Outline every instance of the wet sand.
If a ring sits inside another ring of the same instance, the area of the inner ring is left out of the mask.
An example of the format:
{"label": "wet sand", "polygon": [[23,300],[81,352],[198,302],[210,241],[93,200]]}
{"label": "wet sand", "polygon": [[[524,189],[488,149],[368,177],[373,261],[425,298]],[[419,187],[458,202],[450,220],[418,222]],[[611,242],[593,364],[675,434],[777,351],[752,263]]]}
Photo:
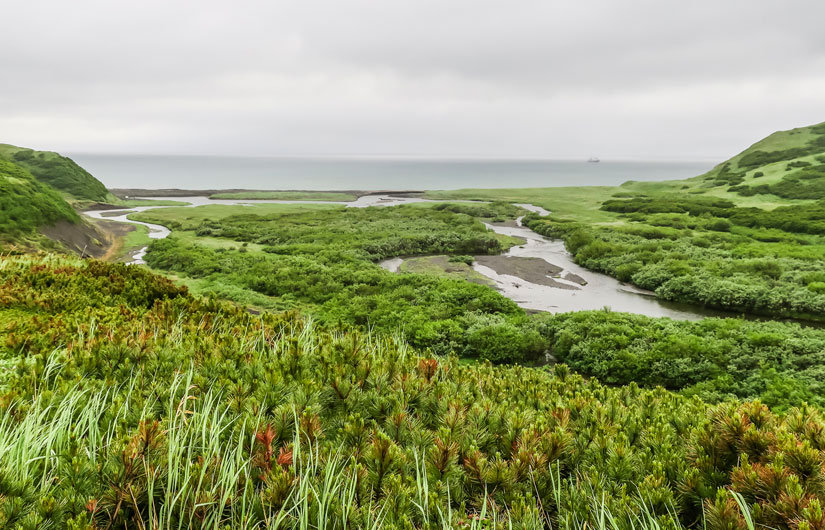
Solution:
{"label": "wet sand", "polygon": [[100,213],[100,217],[118,217],[136,212],[133,210],[124,211],[122,210],[111,210],[109,211],[103,211]]}
{"label": "wet sand", "polygon": [[561,277],[566,280],[573,282],[579,285],[583,286],[587,285],[587,281],[579,275],[572,273],[568,271],[564,273]]}
{"label": "wet sand", "polygon": [[498,274],[518,277],[529,283],[576,291],[580,287],[555,280],[564,269],[538,257],[523,257],[500,255],[494,256],[475,256],[475,263],[493,270]]}
{"label": "wet sand", "polygon": [[509,220],[507,221],[490,223],[492,227],[493,226],[509,228],[516,228],[520,225],[518,225],[516,220]]}

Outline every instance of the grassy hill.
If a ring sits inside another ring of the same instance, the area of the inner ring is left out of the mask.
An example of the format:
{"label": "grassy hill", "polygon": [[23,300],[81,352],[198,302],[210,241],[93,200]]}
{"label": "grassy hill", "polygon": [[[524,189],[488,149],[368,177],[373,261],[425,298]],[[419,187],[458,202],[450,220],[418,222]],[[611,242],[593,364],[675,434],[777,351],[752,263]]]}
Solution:
{"label": "grassy hill", "polygon": [[777,132],[759,141],[732,158],[720,164],[706,174],[697,178],[703,182],[703,188],[721,188],[742,196],[765,195],[773,195],[786,199],[818,200],[825,198],[825,123]]}
{"label": "grassy hill", "polygon": [[116,243],[117,238],[131,230],[131,226],[105,221],[90,222],[81,218],[65,196],[47,184],[37,179],[22,166],[0,158],[0,250],[30,251],[35,250],[57,251],[63,253],[68,251],[80,255],[101,257]]}
{"label": "grassy hill", "polygon": [[103,184],[88,172],[69,158],[54,152],[38,151],[0,143],[0,158],[14,163],[29,171],[36,179],[46,184],[76,200],[99,201],[105,201],[109,196],[109,192]]}
{"label": "grassy hill", "polygon": [[73,223],[79,222],[79,217],[74,210],[58,192],[34,178],[28,171],[17,165],[0,159],[0,238],[8,241],[36,233],[37,229],[45,225],[53,225],[61,221]]}

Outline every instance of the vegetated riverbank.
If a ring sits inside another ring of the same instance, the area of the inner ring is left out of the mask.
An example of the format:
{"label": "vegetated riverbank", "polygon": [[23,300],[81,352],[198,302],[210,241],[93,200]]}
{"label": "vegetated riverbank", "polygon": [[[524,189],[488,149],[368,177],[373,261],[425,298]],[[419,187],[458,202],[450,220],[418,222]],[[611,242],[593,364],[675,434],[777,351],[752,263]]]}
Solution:
{"label": "vegetated riverbank", "polygon": [[[654,316],[666,316],[683,319],[697,319],[707,316],[733,316],[656,300],[652,293],[639,290],[601,274],[595,274],[575,264],[560,242],[547,240],[520,224],[520,220],[487,224],[495,232],[523,241],[524,245],[514,245],[502,256],[477,257],[472,268],[482,276],[490,279],[500,292],[526,309],[553,312],[607,308]],[[345,204],[349,207],[427,203],[425,199],[371,194]],[[192,206],[220,204],[234,206],[273,204],[303,204],[298,201],[255,201],[207,199],[203,196],[180,197]],[[151,230],[150,237],[157,240],[168,236],[169,232],[163,225],[143,222]],[[545,215],[549,213],[542,208],[520,202],[514,206]],[[109,219],[128,221],[130,212],[150,210],[145,206]],[[135,262],[142,263],[145,250],[141,249],[135,257]],[[91,214],[97,216],[110,216],[113,212]],[[474,278],[464,273],[459,277]],[[424,272],[419,263],[418,272]],[[571,293],[562,293],[558,290],[567,290]],[[170,224],[178,221],[169,218]]]}
{"label": "vegetated riverbank", "polygon": [[[141,220],[175,227],[171,236],[154,244],[145,259],[149,265],[181,280],[197,293],[222,297],[262,309],[301,309],[326,324],[342,324],[385,333],[401,332],[417,348],[445,354],[451,351],[469,359],[527,363],[548,359],[572,363],[580,372],[612,383],[636,381],[647,386],[665,385],[670,389],[713,401],[760,398],[778,410],[803,401],[820,403],[825,392],[818,382],[818,372],[825,365],[823,331],[789,323],[753,322],[736,319],[673,320],[599,310],[552,315],[545,312],[528,313],[494,289],[467,281],[469,273],[483,275],[466,264],[470,256],[488,256],[508,252],[559,252],[566,256],[565,271],[558,273],[581,291],[548,288],[560,300],[598,284],[598,276],[620,289],[632,289],[607,276],[590,271],[574,263],[561,242],[530,234],[537,242],[533,248],[525,238],[516,245],[513,236],[491,234],[482,221],[505,230],[525,230],[514,220],[525,212],[513,204],[414,202],[392,208],[354,208],[336,204],[271,202],[248,206],[218,205],[153,209],[140,212]],[[382,257],[402,255],[440,255],[455,272],[439,274],[431,257],[415,261],[419,271],[394,275],[375,266]],[[625,296],[668,307],[654,298],[630,292]],[[594,290],[593,307],[602,309],[604,300]],[[566,274],[581,273],[578,283]],[[499,237],[510,237],[504,247]]]}
{"label": "vegetated riverbank", "polygon": [[[594,273],[578,264],[573,256],[567,252],[561,240],[548,240],[515,221],[487,224],[496,232],[525,241],[524,245],[514,245],[500,257],[489,256],[477,259],[473,266],[476,272],[492,281],[498,290],[524,308],[533,311],[563,312],[581,310],[593,310],[608,307],[614,310],[654,316],[667,316],[673,318],[695,320],[709,316],[729,317],[747,313],[746,309],[723,307],[719,309],[733,309],[733,312],[715,311],[700,304],[690,305],[677,300],[668,301],[656,297],[654,292],[640,289],[602,274]],[[190,206],[221,204],[225,206],[277,204],[319,204],[325,201],[300,201],[272,200],[266,201],[216,200],[199,196],[181,198],[191,202]],[[352,207],[428,202],[423,199],[376,195],[367,195],[344,205]],[[157,239],[166,237],[169,233],[165,226],[143,223],[151,229],[150,238]],[[522,203],[515,205],[546,216],[549,212],[542,208]],[[136,262],[141,262],[146,249],[140,248],[133,255]],[[396,271],[403,262],[393,258]],[[113,218],[119,220],[127,220],[127,213]],[[473,280],[472,276],[459,274],[455,276]],[[107,212],[92,215],[106,216],[112,214]],[[417,272],[425,272],[419,263]],[[143,207],[136,210],[144,211],[150,208]],[[432,266],[427,272],[435,272]]]}
{"label": "vegetated riverbank", "polygon": [[754,208],[742,208],[720,199],[707,200],[691,197],[643,197],[634,199],[616,199],[605,202],[604,208],[620,211],[628,222],[616,225],[589,225],[550,218],[528,218],[527,225],[542,234],[563,239],[577,263],[653,291],[662,299],[691,303],[707,307],[777,317],[822,320],[825,313],[825,290],[819,287],[825,279],[825,240],[817,227],[822,204],[778,208],[770,212]]}
{"label": "vegetated riverbank", "polygon": [[142,222],[131,219],[127,216],[139,212],[163,206],[145,206],[143,207],[134,207],[127,210],[114,210],[110,209],[96,210],[87,210],[82,214],[93,219],[99,219],[112,224],[123,224],[130,223],[134,226],[144,227],[146,231],[141,231],[129,237],[123,238],[120,246],[122,250],[118,252],[118,258],[123,259],[128,263],[135,264],[145,264],[144,257],[149,243],[153,240],[167,237],[171,232],[168,228],[162,225]]}
{"label": "vegetated riverbank", "polygon": [[[632,313],[655,317],[668,317],[683,320],[697,320],[707,317],[739,317],[738,313],[711,310],[687,304],[672,303],[658,299],[654,292],[643,290],[600,273],[595,273],[575,263],[572,255],[565,249],[563,241],[548,239],[521,225],[520,220],[509,223],[487,223],[488,227],[499,233],[523,240],[522,244],[514,245],[499,256],[473,256],[472,269],[492,282],[492,286],[523,308],[534,311],[557,313],[608,308],[615,311]],[[381,262],[382,267],[393,272],[403,271],[403,265],[410,258],[392,258]]]}
{"label": "vegetated riverbank", "polygon": [[485,200],[494,195],[503,201],[529,201],[554,212],[542,219],[528,216],[525,225],[542,235],[562,239],[578,264],[656,293],[661,299],[709,308],[773,317],[823,321],[825,310],[825,182],[825,124],[773,134],[702,176],[680,181],[648,182],[631,181],[616,187],[430,191],[424,196],[433,199]]}

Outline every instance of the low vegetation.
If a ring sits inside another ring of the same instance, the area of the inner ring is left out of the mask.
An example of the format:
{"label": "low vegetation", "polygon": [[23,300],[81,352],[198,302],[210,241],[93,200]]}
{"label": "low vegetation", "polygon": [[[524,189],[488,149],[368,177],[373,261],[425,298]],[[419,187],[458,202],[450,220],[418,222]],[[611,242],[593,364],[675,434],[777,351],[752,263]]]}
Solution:
{"label": "low vegetation", "polygon": [[660,389],[642,390],[634,384],[612,388],[574,374],[564,364],[547,369],[457,363],[454,358],[423,356],[396,338],[319,325],[294,313],[254,315],[226,303],[192,298],[186,291],[140,268],[61,259],[3,257],[0,264],[3,377],[0,381],[0,466],[3,470],[0,522],[5,528],[380,528],[602,528],[607,529],[703,527],[710,530],[745,529],[752,525],[774,528],[815,528],[822,524],[824,423],[818,411],[803,405],[778,416],[759,403],[710,405]]}
{"label": "low vegetation", "polygon": [[504,361],[532,361],[540,356],[543,345],[532,321],[517,305],[488,287],[449,277],[429,274],[393,274],[376,265],[378,261],[399,255],[444,254],[459,256],[500,253],[504,248],[500,238],[467,212],[493,216],[517,214],[517,207],[502,205],[450,205],[359,208],[327,207],[311,209],[270,205],[268,215],[240,214],[205,218],[195,209],[168,209],[144,212],[135,218],[164,224],[176,230],[172,237],[153,243],[145,259],[151,267],[208,283],[210,289],[254,306],[261,294],[278,301],[276,308],[302,308],[326,323],[341,323],[391,333],[400,329],[414,346],[443,354],[456,352],[468,357]]}
{"label": "low vegetation", "polygon": [[664,299],[738,312],[819,320],[825,313],[825,291],[818,286],[825,280],[825,242],[822,238],[821,203],[775,209],[771,212],[755,208],[736,207],[727,200],[688,196],[660,195],[604,201],[603,209],[621,214],[626,223],[599,226],[566,221],[562,219],[531,217],[525,224],[542,235],[562,238],[578,263],[655,292]]}
{"label": "low vegetation", "polygon": [[[825,315],[825,197],[820,185],[825,124],[772,135],[705,175],[682,182],[630,183],[618,187],[432,192],[428,196],[509,202],[425,204],[359,209],[332,204],[172,207],[131,214],[141,220],[170,226],[172,237],[152,242],[146,261],[167,278],[142,268],[55,255],[0,255],[0,528],[96,530],[406,528],[661,530],[814,530],[825,528],[825,352],[825,330],[789,322],[710,318],[691,323],[604,311],[530,315],[480,280],[471,268],[476,256],[498,254],[518,241],[488,231],[481,221],[509,221],[527,212],[510,203],[531,202],[552,211],[551,216],[526,215],[523,223],[542,234],[563,239],[578,263],[654,291],[661,298],[739,312],[816,320]],[[0,170],[0,234],[9,241],[34,236],[43,225],[80,219],[52,184],[76,202],[103,200],[91,181],[60,156],[0,145]],[[383,270],[381,260],[408,256],[399,274]],[[143,228],[129,234],[124,249],[149,242]]]}

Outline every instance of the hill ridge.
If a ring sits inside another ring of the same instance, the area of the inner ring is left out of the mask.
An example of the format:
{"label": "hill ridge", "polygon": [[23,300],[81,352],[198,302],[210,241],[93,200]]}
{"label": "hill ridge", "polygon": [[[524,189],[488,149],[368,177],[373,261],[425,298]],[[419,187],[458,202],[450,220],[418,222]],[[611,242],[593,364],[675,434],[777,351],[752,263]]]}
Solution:
{"label": "hill ridge", "polygon": [[27,170],[38,180],[68,195],[71,199],[93,201],[105,201],[110,195],[104,184],[70,158],[51,151],[41,151],[16,146],[9,144],[0,144],[0,158],[16,164]]}

